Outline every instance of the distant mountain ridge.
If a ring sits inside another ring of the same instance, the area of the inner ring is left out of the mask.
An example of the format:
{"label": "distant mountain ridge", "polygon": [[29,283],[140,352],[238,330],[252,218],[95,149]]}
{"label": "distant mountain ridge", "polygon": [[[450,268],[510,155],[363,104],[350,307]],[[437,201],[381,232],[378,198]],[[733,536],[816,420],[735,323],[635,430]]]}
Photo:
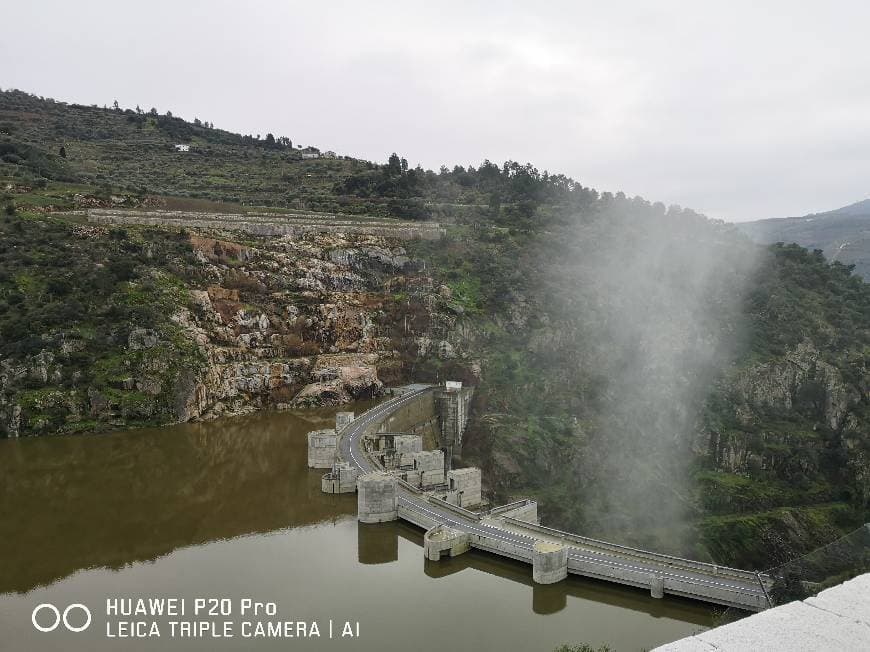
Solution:
{"label": "distant mountain ridge", "polygon": [[863,277],[865,281],[870,280],[870,199],[866,199],[850,205],[826,212],[796,217],[765,219],[735,225],[753,240],[762,244],[769,244],[779,242],[790,243],[794,242],[809,249],[821,249],[829,260],[855,266],[855,273]]}
{"label": "distant mountain ridge", "polygon": [[866,199],[836,210],[830,211],[831,214],[854,215],[870,215],[870,199]]}

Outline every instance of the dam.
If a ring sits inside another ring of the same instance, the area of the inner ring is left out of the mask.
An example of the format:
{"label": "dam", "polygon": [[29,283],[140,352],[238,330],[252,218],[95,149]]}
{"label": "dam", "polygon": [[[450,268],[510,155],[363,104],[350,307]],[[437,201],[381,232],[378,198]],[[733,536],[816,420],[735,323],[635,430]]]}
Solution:
{"label": "dam", "polygon": [[495,507],[484,506],[481,497],[481,470],[474,468],[452,469],[452,455],[460,450],[472,391],[450,381],[442,386],[414,385],[394,390],[395,396],[357,416],[340,412],[335,430],[309,432],[309,460],[328,471],[323,477],[321,487],[327,493],[357,493],[359,522],[372,523],[402,520],[424,529],[424,558],[433,561],[456,556],[474,548],[529,564],[534,584],[557,584],[571,574],[648,590],[654,599],[670,595],[756,612],[772,607],[769,594],[772,579],[754,572],[721,566],[610,543],[541,525],[535,501],[526,499]]}
{"label": "dam", "polygon": [[[423,530],[401,519],[374,525],[358,522],[356,493],[330,494],[321,492],[322,470],[309,470],[306,433],[335,427],[336,409],[330,407],[262,412],[201,422],[80,437],[25,437],[0,441],[0,474],[7,482],[0,533],[8,544],[0,571],[0,619],[4,635],[0,650],[95,652],[118,650],[119,640],[105,638],[106,624],[99,615],[109,597],[151,594],[193,600],[207,595],[275,600],[282,618],[317,620],[325,628],[330,617],[361,622],[362,634],[351,647],[358,652],[382,652],[410,645],[421,652],[443,652],[444,623],[450,623],[450,641],[455,649],[502,650],[551,650],[582,635],[584,640],[607,643],[615,650],[635,650],[662,645],[711,627],[714,619],[703,603],[680,599],[652,600],[642,591],[573,576],[552,585],[534,584],[527,564],[473,550],[435,562],[423,556]],[[94,624],[80,634],[41,634],[31,624],[31,612],[38,603],[68,604],[70,596],[93,609]],[[288,640],[228,641],[215,645],[163,638],[158,650],[288,650]],[[298,652],[348,652],[348,640],[298,639],[289,645]],[[125,652],[154,652],[156,639],[123,641]],[[378,402],[366,400],[338,408],[360,414]],[[171,617],[158,618],[162,634]],[[74,532],[64,531],[69,523],[77,524]]]}

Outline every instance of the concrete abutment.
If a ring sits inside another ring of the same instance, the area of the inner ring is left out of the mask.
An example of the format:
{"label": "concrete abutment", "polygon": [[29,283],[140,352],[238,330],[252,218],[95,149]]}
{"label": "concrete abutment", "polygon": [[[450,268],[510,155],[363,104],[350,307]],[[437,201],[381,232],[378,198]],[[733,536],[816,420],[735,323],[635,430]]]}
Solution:
{"label": "concrete abutment", "polygon": [[336,431],[332,429],[325,429],[308,432],[307,436],[308,444],[308,468],[331,469],[336,460],[337,450],[337,438]]}
{"label": "concrete abutment", "polygon": [[553,584],[565,579],[568,573],[567,548],[560,543],[539,540],[533,545],[532,554],[532,562],[533,582],[540,584]]}
{"label": "concrete abutment", "polygon": [[659,599],[663,598],[664,594],[664,580],[662,576],[654,574],[650,576],[650,591],[651,597]]}
{"label": "concrete abutment", "polygon": [[452,558],[467,551],[471,548],[470,535],[443,525],[437,525],[424,533],[424,542],[423,546],[425,558],[431,561],[439,561],[445,552]]}
{"label": "concrete abutment", "polygon": [[335,462],[331,471],[323,475],[321,481],[321,490],[325,493],[337,494],[342,493],[354,493],[357,489],[357,481],[359,473],[358,469],[354,466],[347,462]]}
{"label": "concrete abutment", "polygon": [[377,523],[398,520],[398,481],[396,477],[383,472],[375,472],[359,476],[357,480],[358,506],[358,520],[363,523]]}

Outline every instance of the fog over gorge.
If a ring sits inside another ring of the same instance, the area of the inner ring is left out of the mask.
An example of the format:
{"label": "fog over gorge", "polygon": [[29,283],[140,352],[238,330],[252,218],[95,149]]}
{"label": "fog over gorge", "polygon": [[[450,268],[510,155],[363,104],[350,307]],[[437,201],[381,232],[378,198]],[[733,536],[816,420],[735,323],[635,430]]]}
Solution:
{"label": "fog over gorge", "polygon": [[694,447],[704,447],[702,409],[715,381],[726,372],[745,331],[739,308],[758,258],[755,248],[727,226],[707,220],[690,211],[666,210],[640,201],[615,200],[595,216],[563,229],[554,239],[557,249],[546,254],[543,294],[548,295],[563,338],[559,342],[567,382],[574,385],[575,426],[570,448],[569,486],[578,514],[570,520],[587,534],[684,553],[691,550],[693,535],[684,531],[689,516],[698,514],[691,477]]}

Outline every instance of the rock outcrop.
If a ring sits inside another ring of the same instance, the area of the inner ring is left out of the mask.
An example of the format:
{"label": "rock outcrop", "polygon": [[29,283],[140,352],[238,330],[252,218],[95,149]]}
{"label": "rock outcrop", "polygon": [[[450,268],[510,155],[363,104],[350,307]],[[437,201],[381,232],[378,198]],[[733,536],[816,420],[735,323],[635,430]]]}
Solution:
{"label": "rock outcrop", "polygon": [[744,405],[756,407],[790,410],[800,401],[818,401],[828,426],[835,430],[843,426],[850,407],[860,401],[860,395],[846,385],[838,369],[820,358],[819,352],[810,342],[804,342],[788,353],[783,361],[766,363],[752,367],[737,379],[736,388],[738,395]]}
{"label": "rock outcrop", "polygon": [[[803,342],[786,353],[781,360],[753,365],[742,371],[731,382],[734,419],[739,428],[722,428],[700,433],[694,448],[697,453],[710,455],[716,468],[729,473],[745,474],[763,469],[775,471],[794,467],[805,473],[817,472],[825,452],[835,446],[843,449],[843,457],[852,465],[862,453],[853,443],[867,430],[859,415],[863,397],[870,398],[865,387],[846,382],[838,368],[822,359],[818,350],[809,342]],[[765,426],[771,415],[779,415],[783,425],[775,430]],[[794,419],[797,414],[802,418],[792,426],[783,420]],[[866,370],[856,369],[860,376],[866,378]]]}
{"label": "rock outcrop", "polygon": [[[205,419],[260,409],[339,404],[380,394],[386,382],[402,381],[407,373],[402,351],[414,349],[418,374],[427,357],[460,362],[466,354],[465,335],[438,287],[418,271],[424,266],[411,260],[398,239],[374,235],[311,232],[300,236],[245,238],[244,244],[235,242],[231,233],[215,231],[187,235],[191,253],[181,278],[197,279],[183,287],[171,286],[171,301],[162,323],[118,324],[117,355],[105,361],[94,360],[84,375],[70,361],[85,345],[78,331],[43,334],[44,351],[27,359],[0,360],[0,435],[15,436],[96,429],[129,425]],[[80,239],[111,238],[109,229],[91,227],[75,232]],[[150,282],[170,287],[159,260],[155,259]]]}

